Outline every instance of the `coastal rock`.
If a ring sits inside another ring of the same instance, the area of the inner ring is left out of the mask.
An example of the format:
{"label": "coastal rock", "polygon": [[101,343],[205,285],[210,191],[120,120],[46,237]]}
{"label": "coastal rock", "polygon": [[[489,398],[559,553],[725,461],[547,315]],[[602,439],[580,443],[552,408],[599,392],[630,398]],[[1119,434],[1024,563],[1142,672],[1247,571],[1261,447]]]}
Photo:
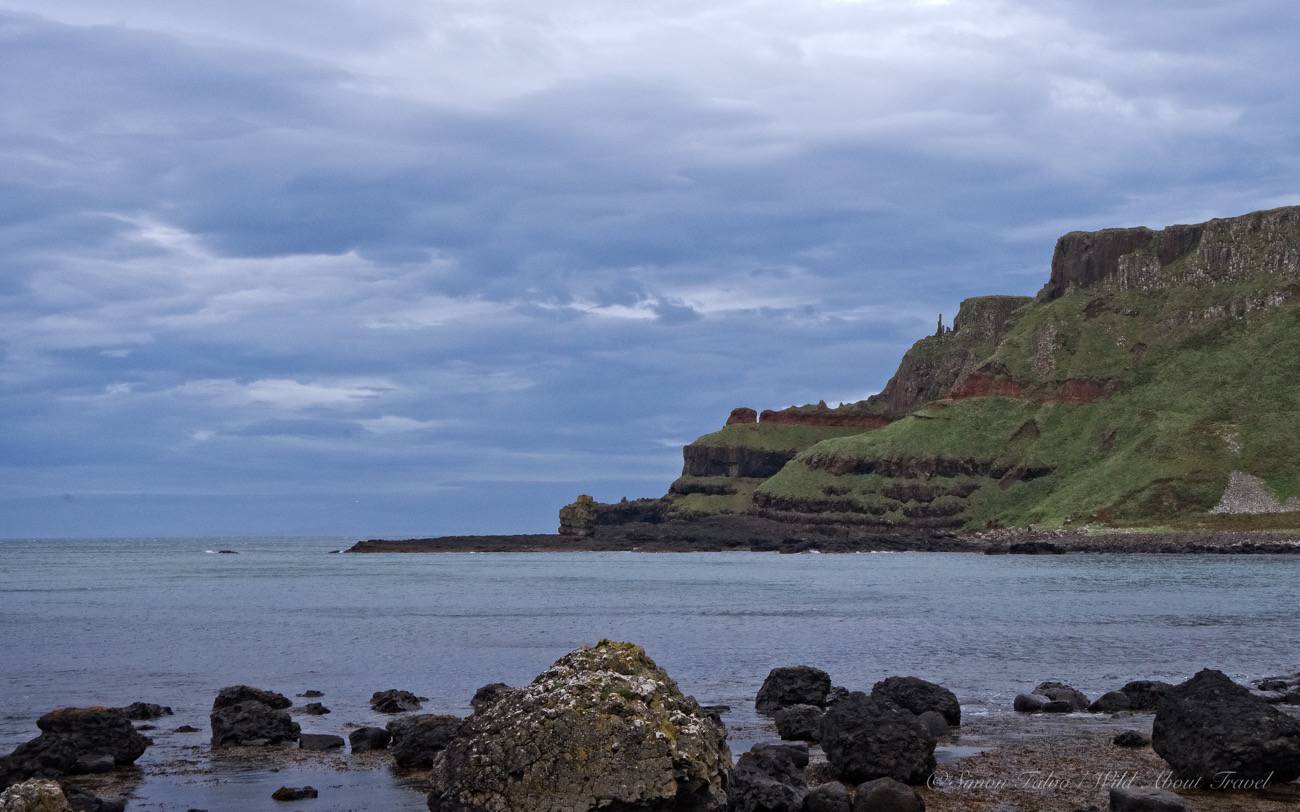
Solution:
{"label": "coastal rock", "polygon": [[[254,699],[230,702],[232,698],[246,694],[225,689],[218,696],[210,716],[212,734],[211,743],[214,748],[230,746],[259,746],[296,740],[300,733],[300,728],[283,709],[287,704],[275,707]],[[276,697],[288,702],[283,696],[269,692],[258,692],[269,695],[272,700]]]}
{"label": "coastal rock", "polygon": [[805,745],[781,745],[759,744],[741,756],[731,774],[727,785],[728,812],[802,812],[807,791],[804,770],[808,764],[808,753]]}
{"label": "coastal rock", "polygon": [[881,777],[889,777],[909,783],[922,783],[935,768],[934,740],[912,713],[882,698],[855,692],[831,707],[823,721],[821,745],[835,776],[847,782],[869,781]]}
{"label": "coastal rock", "polygon": [[725,787],[731,764],[724,730],[701,712],[695,700],[682,694],[674,682],[639,646],[604,640],[591,648],[580,648],[560,659],[528,685],[467,719],[459,735],[434,759],[429,807],[434,812],[474,809],[528,809],[532,812],[581,812],[594,809],[675,810],[682,812],[718,812],[726,806]]}
{"label": "coastal rock", "polygon": [[297,695],[300,697],[305,698],[319,698],[324,696],[324,692],[314,689],[309,689]]}
{"label": "coastal rock", "polygon": [[307,703],[301,710],[303,714],[312,715],[325,715],[331,712],[329,708],[318,702]]}
{"label": "coastal rock", "polygon": [[1127,787],[1123,788],[1111,788],[1109,795],[1109,807],[1112,812],[1184,812],[1188,808],[1180,796],[1169,791],[1152,787]]}
{"label": "coastal rock", "polygon": [[72,808],[69,804],[59,784],[55,781],[39,779],[30,779],[11,786],[0,793],[0,812],[72,812]]}
{"label": "coastal rock", "polygon": [[1132,706],[1129,695],[1121,691],[1111,691],[1104,694],[1088,706],[1088,711],[1092,713],[1117,713],[1131,710]]}
{"label": "coastal rock", "polygon": [[1159,705],[1153,725],[1153,747],[1179,778],[1213,781],[1216,774],[1232,771],[1234,779],[1246,780],[1268,778],[1280,784],[1300,777],[1300,721],[1280,711],[1252,695],[1249,689],[1235,683],[1220,671],[1206,669],[1186,682],[1171,689]]}
{"label": "coastal rock", "polygon": [[1155,711],[1160,701],[1173,686],[1166,682],[1147,680],[1136,680],[1125,684],[1120,690],[1128,698],[1131,711]]}
{"label": "coastal rock", "polygon": [[1090,702],[1087,696],[1081,692],[1066,684],[1054,681],[1046,681],[1039,684],[1032,693],[1049,698],[1051,700],[1069,703],[1070,711],[1085,711],[1089,707]]}
{"label": "coastal rock", "polygon": [[119,709],[129,720],[151,720],[166,716],[174,715],[172,708],[153,703],[136,702]]}
{"label": "coastal rock", "polygon": [[1151,739],[1140,731],[1130,729],[1121,732],[1114,737],[1112,741],[1115,745],[1123,747],[1136,748],[1145,747],[1151,744]]}
{"label": "coastal rock", "polygon": [[771,669],[756,697],[755,708],[762,714],[771,715],[781,708],[800,704],[824,707],[831,688],[830,676],[824,671],[810,666],[801,665]]}
{"label": "coastal rock", "polygon": [[850,796],[847,787],[838,781],[828,781],[811,789],[805,797],[804,802],[804,812],[851,812],[852,808]]}
{"label": "coastal rock", "polygon": [[471,707],[474,713],[481,712],[516,689],[504,683],[497,682],[488,684],[481,687],[474,694],[470,702]]}
{"label": "coastal rock", "polygon": [[422,698],[408,691],[395,689],[390,689],[373,693],[370,702],[370,707],[378,713],[393,714],[419,710],[422,706]]}
{"label": "coastal rock", "polygon": [[304,751],[323,752],[335,749],[341,749],[344,745],[344,738],[331,734],[301,734],[299,738],[299,748]]}
{"label": "coastal rock", "polygon": [[597,520],[595,501],[590,495],[583,494],[578,496],[574,502],[561,508],[559,512],[559,524],[558,533],[563,536],[568,536],[578,538],[586,538],[594,535]]}
{"label": "coastal rock", "polygon": [[375,727],[362,727],[350,732],[348,737],[352,753],[360,753],[387,749],[392,736],[387,729]]}
{"label": "coastal rock", "polygon": [[116,766],[129,765],[142,755],[150,741],[138,733],[120,710],[106,707],[60,708],[38,719],[39,736],[19,746],[8,756],[0,760],[0,785],[6,785],[34,777],[54,777],[67,774],[76,774],[84,768],[91,767],[98,771],[106,758]]}
{"label": "coastal rock", "polygon": [[179,733],[193,733],[200,732],[198,728],[190,725],[182,725],[177,727],[174,732]]}
{"label": "coastal rock", "polygon": [[63,792],[73,812],[125,812],[126,804],[124,799],[99,797],[82,787],[71,785],[64,787]]}
{"label": "coastal rock", "polygon": [[304,800],[317,798],[319,794],[317,790],[310,786],[296,787],[280,786],[271,796],[273,800],[284,802]]}
{"label": "coastal rock", "polygon": [[816,742],[820,737],[820,729],[824,711],[819,707],[812,705],[793,705],[777,710],[773,717],[778,733],[783,740],[807,741]]}
{"label": "coastal rock", "polygon": [[918,715],[928,711],[935,711],[941,714],[950,726],[960,726],[961,716],[961,707],[954,693],[942,686],[916,677],[906,676],[894,676],[876,683],[872,689],[872,695],[882,697]]}
{"label": "coastal rock", "polygon": [[1034,694],[1018,694],[1014,700],[1013,707],[1015,711],[1023,713],[1037,713],[1042,712],[1045,706],[1052,701],[1047,697]]}
{"label": "coastal rock", "polygon": [[110,754],[104,753],[89,754],[79,757],[70,773],[75,774],[92,774],[111,772],[116,766],[114,757]]}
{"label": "coastal rock", "polygon": [[435,714],[422,714],[400,718],[389,723],[388,728],[391,738],[389,746],[397,766],[404,768],[427,767],[431,766],[435,755],[444,749],[460,730],[463,720],[456,716]]}
{"label": "coastal rock", "polygon": [[731,411],[724,425],[743,424],[753,424],[758,422],[758,412],[752,408],[746,407],[737,407]]}
{"label": "coastal rock", "polygon": [[291,707],[292,703],[287,697],[276,692],[263,690],[244,685],[238,685],[222,688],[213,703],[213,710],[249,701],[254,701],[273,709],[283,709]]}
{"label": "coastal rock", "polygon": [[857,789],[853,800],[852,812],[925,812],[925,803],[915,789],[891,778],[880,778],[861,784]]}
{"label": "coastal rock", "polygon": [[951,730],[946,719],[941,713],[931,710],[927,710],[917,716],[918,720],[932,737],[936,739],[949,735]]}

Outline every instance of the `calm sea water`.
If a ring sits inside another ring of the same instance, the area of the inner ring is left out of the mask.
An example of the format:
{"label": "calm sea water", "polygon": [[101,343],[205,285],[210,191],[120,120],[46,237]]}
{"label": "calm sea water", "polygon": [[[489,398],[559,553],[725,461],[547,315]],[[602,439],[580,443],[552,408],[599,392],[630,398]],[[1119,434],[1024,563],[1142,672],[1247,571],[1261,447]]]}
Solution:
{"label": "calm sea water", "polygon": [[[298,717],[307,731],[345,733],[348,723],[383,723],[365,706],[371,691],[398,686],[431,698],[426,710],[465,713],[473,690],[487,682],[525,683],[565,651],[605,637],[636,641],[700,702],[728,704],[736,751],[770,734],[752,711],[753,696],[770,667],[807,662],[828,670],[837,684],[861,689],[891,674],[916,674],[954,689],[970,714],[1006,712],[1012,696],[1044,679],[1063,679],[1094,695],[1134,678],[1179,680],[1208,665],[1243,679],[1300,669],[1300,615],[1295,611],[1300,557],[1156,556],[1085,555],[1026,557],[930,554],[822,555],[727,554],[328,555],[346,543],[338,539],[0,541],[0,748],[6,750],[36,734],[34,719],[54,706],[152,701],[173,706],[178,714],[158,722],[157,743],[142,760],[145,769],[179,758],[206,758],[207,709],[220,686],[243,682],[293,695],[311,687],[324,691],[329,717]],[[138,808],[236,808],[264,798],[286,777],[232,769],[225,780],[187,783],[149,776],[137,791]],[[422,797],[381,778],[362,803],[341,785],[312,808],[421,808]],[[204,731],[186,738],[170,730],[189,723]],[[240,555],[208,553],[228,547]]]}

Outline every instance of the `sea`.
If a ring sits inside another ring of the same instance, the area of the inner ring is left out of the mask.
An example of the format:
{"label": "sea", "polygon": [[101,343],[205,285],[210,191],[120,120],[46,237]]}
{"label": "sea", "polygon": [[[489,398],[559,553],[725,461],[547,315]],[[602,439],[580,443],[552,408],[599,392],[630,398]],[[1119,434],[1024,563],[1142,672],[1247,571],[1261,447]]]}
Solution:
{"label": "sea", "polygon": [[[743,553],[341,554],[350,540],[322,538],[0,540],[0,753],[36,735],[35,719],[53,707],[151,702],[171,706],[176,714],[156,721],[128,809],[271,809],[270,792],[282,784],[313,783],[322,793],[311,809],[424,809],[422,791],[382,769],[341,770],[338,759],[268,767],[214,755],[207,749],[208,711],[220,687],[242,683],[295,696],[308,689],[323,691],[329,716],[296,716],[306,732],[338,733],[386,720],[367,706],[372,691],[399,687],[426,697],[425,712],[465,714],[474,689],[493,681],[522,686],[568,650],[606,638],[637,642],[689,693],[705,704],[725,704],[733,754],[776,734],[753,710],[754,695],[771,667],[806,663],[828,670],[835,684],[861,690],[890,675],[915,675],[946,685],[959,696],[966,717],[1009,713],[1013,696],[1047,679],[1063,680],[1094,696],[1136,678],[1180,681],[1209,666],[1242,680],[1300,670],[1300,557],[1205,555],[1124,555],[996,556],[926,553],[828,555]],[[200,733],[176,733],[180,725],[196,726]]]}

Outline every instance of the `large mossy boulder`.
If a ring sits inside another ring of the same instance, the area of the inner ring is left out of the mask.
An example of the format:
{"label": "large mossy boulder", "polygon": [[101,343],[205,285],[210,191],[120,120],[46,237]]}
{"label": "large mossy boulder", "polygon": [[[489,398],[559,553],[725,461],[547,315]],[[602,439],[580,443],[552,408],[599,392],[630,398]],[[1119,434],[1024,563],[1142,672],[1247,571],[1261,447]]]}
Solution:
{"label": "large mossy boulder", "polygon": [[467,719],[456,737],[434,758],[429,808],[435,812],[527,809],[531,812],[578,812],[605,809],[717,812],[726,806],[725,786],[731,763],[724,730],[635,644],[603,641],[594,646],[577,649],[557,661],[526,687],[508,694]]}
{"label": "large mossy boulder", "polygon": [[879,778],[891,778],[907,783],[923,783],[935,768],[935,740],[913,713],[881,697],[855,691],[829,708],[823,721],[821,744],[834,776],[851,784]]}
{"label": "large mossy boulder", "polygon": [[1153,725],[1152,745],[1155,752],[1167,761],[1177,778],[1213,782],[1227,773],[1236,781],[1267,779],[1275,783],[1284,783],[1300,777],[1300,720],[1278,710],[1217,670],[1207,669],[1168,691],[1160,702]]}
{"label": "large mossy boulder", "polygon": [[53,777],[101,771],[131,764],[143,754],[150,741],[135,730],[130,721],[120,709],[106,707],[60,708],[43,715],[36,723],[42,734],[16,748],[10,755],[0,760],[0,787],[32,777]]}

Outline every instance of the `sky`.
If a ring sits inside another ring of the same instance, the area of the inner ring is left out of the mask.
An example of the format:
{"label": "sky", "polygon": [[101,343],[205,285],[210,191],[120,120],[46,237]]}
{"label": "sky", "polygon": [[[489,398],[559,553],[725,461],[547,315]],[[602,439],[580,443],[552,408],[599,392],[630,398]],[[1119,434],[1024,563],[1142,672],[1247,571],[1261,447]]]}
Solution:
{"label": "sky", "polygon": [[1067,230],[1190,222],[1300,202],[1300,21],[1289,2],[750,0],[611,2],[607,0],[226,0],[0,0],[0,537],[278,535],[358,537],[553,531],[558,508],[582,491],[603,499],[661,495],[681,468],[680,445],[721,426],[730,408],[857,400],[880,389],[907,348],[968,295],[1034,293],[1046,279],[1054,240]]}

